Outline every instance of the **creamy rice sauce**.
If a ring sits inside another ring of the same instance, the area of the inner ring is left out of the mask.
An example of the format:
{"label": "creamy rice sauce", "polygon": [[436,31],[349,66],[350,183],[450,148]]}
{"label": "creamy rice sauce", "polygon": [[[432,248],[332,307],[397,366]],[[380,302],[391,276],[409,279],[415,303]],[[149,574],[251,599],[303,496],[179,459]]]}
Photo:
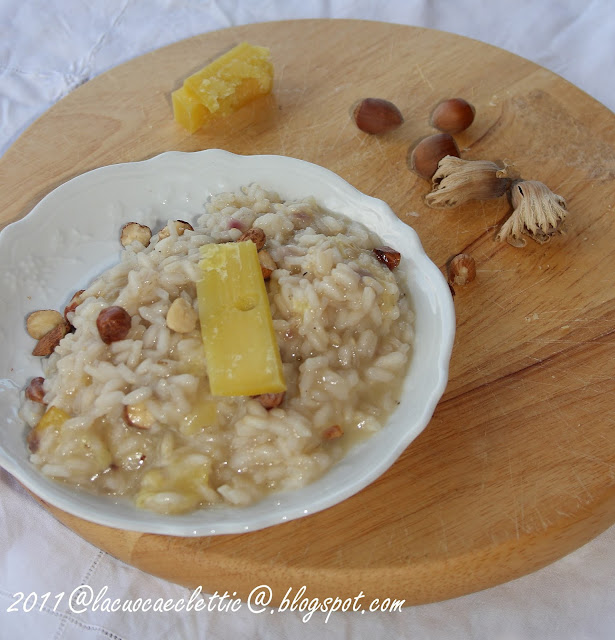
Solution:
{"label": "creamy rice sauce", "polygon": [[[396,273],[377,260],[372,250],[383,242],[359,223],[321,208],[312,198],[283,202],[277,195],[254,185],[212,197],[203,215],[183,235],[169,222],[170,236],[160,239],[156,234],[147,248],[135,241],[122,252],[121,262],[93,281],[68,319],[76,330],[65,337],[44,364],[45,404],[64,410],[70,417],[57,429],[48,429],[39,435],[30,460],[47,476],[97,493],[128,497],[139,507],[163,513],[180,513],[216,503],[249,504],[274,491],[297,489],[317,479],[358,440],[379,430],[396,406],[410,358],[414,334],[411,302]],[[215,397],[210,394],[199,323],[187,334],[168,329],[165,320],[170,304],[180,295],[197,311],[200,247],[206,243],[235,241],[249,228],[262,228],[267,238],[265,247],[277,265],[266,285],[288,390],[281,405],[269,410],[253,397]],[[107,345],[102,341],[95,325],[99,311],[114,305],[122,306],[133,317],[127,338]],[[125,422],[125,407],[143,406],[154,419],[150,428],[140,429]],[[26,399],[20,413],[31,428],[37,424],[46,407]]]}

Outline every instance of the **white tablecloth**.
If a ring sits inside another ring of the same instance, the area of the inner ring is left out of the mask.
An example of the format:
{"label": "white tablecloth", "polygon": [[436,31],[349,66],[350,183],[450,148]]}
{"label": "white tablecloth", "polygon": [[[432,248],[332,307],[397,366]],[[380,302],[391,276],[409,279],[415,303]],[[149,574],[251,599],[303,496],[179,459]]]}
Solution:
{"label": "white tablecloth", "polygon": [[[68,606],[68,595],[82,584],[94,594],[125,602],[142,599],[179,601],[190,596],[189,590],[145,574],[103,553],[59,524],[36,504],[6,472],[0,470],[0,639],[125,640],[180,638],[311,638],[319,634],[343,638],[472,638],[490,640],[615,638],[615,527],[580,549],[543,570],[504,585],[442,603],[407,608],[400,612],[362,615],[358,613],[315,614],[305,623],[300,612],[254,613],[244,604],[237,611],[107,612],[91,607]],[[615,0],[395,0],[372,2],[368,0],[272,0],[257,2],[234,0],[0,0],[0,154],[4,153],[29,124],[75,87],[114,66],[153,49],[199,33],[247,23],[300,18],[362,18],[429,27],[466,35],[504,48],[555,71],[615,111]]]}

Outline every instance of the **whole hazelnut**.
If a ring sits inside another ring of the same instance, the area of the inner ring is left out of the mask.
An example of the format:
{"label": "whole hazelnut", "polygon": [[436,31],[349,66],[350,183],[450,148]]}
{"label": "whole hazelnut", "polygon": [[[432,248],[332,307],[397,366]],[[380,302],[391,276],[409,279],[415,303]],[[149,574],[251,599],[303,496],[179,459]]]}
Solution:
{"label": "whole hazelnut", "polygon": [[438,164],[444,157],[449,156],[460,157],[459,149],[455,141],[451,135],[447,133],[439,133],[424,138],[418,142],[411,152],[409,163],[410,169],[425,179],[430,180],[433,176],[438,168]]}
{"label": "whole hazelnut", "polygon": [[101,338],[104,343],[108,344],[125,339],[128,334],[131,327],[131,317],[125,309],[119,306],[113,306],[105,309],[100,312],[97,318],[96,324]]}
{"label": "whole hazelnut", "polygon": [[441,101],[432,112],[430,122],[432,126],[441,131],[452,134],[458,133],[468,128],[473,122],[475,115],[475,107],[462,98],[454,98]]}
{"label": "whole hazelnut", "polygon": [[405,121],[399,109],[391,102],[383,99],[375,98],[365,98],[355,105],[353,112],[353,118],[357,127],[362,131],[371,134],[382,134],[393,130],[399,127]]}
{"label": "whole hazelnut", "polygon": [[468,254],[459,254],[452,259],[449,265],[449,281],[451,284],[464,285],[474,280],[476,276],[476,267],[474,258]]}

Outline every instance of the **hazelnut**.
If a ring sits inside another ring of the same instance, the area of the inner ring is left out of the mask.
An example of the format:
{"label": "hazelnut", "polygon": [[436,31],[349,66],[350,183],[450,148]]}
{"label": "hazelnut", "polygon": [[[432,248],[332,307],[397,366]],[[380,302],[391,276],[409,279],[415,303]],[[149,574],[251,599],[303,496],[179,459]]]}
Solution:
{"label": "hazelnut", "polygon": [[266,240],[266,236],[263,230],[259,228],[252,228],[242,234],[238,240],[239,242],[248,241],[252,241],[256,246],[258,252],[264,247]]}
{"label": "hazelnut", "polygon": [[[177,220],[172,222],[175,227],[177,235],[180,236],[187,230],[193,231],[194,230],[191,224],[185,221]],[[158,235],[158,239],[161,240],[170,236],[170,231],[168,225],[160,231]]]}
{"label": "hazelnut", "polygon": [[100,337],[105,344],[108,344],[125,339],[128,334],[131,327],[131,317],[125,309],[119,306],[112,306],[101,311],[98,316],[96,322]]}
{"label": "hazelnut", "polygon": [[453,98],[442,101],[438,104],[431,113],[430,122],[432,126],[441,131],[452,134],[458,133],[468,128],[473,122],[475,115],[475,107],[462,98]]}
{"label": "hazelnut", "polygon": [[401,254],[397,251],[388,246],[383,246],[372,249],[375,256],[379,261],[387,266],[391,270],[395,269],[399,264],[401,260]]}
{"label": "hazelnut", "polygon": [[123,411],[123,418],[127,425],[133,427],[146,430],[151,428],[155,421],[154,417],[144,403],[140,403],[135,405],[125,405]]}
{"label": "hazelnut", "polygon": [[283,401],[285,396],[285,392],[281,392],[277,393],[267,393],[254,396],[255,399],[259,401],[262,406],[266,409],[272,409],[278,407]]}
{"label": "hazelnut", "polygon": [[28,386],[25,391],[25,397],[29,400],[36,403],[44,404],[44,396],[45,394],[43,389],[44,381],[44,377],[34,377],[30,382]]}
{"label": "hazelnut", "polygon": [[178,333],[187,333],[191,331],[195,328],[197,320],[197,314],[191,304],[182,297],[177,297],[170,306],[166,318],[166,323],[168,328]]}
{"label": "hazelnut", "polygon": [[343,436],[344,432],[341,426],[336,424],[327,428],[323,433],[323,439],[326,440],[336,439]]}
{"label": "hazelnut", "polygon": [[39,449],[40,445],[40,435],[39,431],[34,427],[28,434],[26,438],[26,443],[27,441],[28,448],[31,453],[35,453]]}
{"label": "hazelnut", "polygon": [[60,312],[53,310],[39,310],[29,314],[26,320],[26,328],[29,335],[34,339],[39,340],[57,326],[64,323],[64,318]]}
{"label": "hazelnut", "polygon": [[393,130],[397,128],[404,122],[404,118],[398,108],[391,102],[383,99],[375,98],[365,98],[356,104],[351,115],[357,127],[362,131],[371,134],[382,134]]}
{"label": "hazelnut", "polygon": [[81,303],[83,301],[81,296],[86,290],[78,290],[72,297],[69,303],[64,310],[64,318],[68,323],[68,313],[74,312]]}
{"label": "hazelnut", "polygon": [[424,138],[418,142],[411,152],[410,161],[410,169],[427,180],[431,180],[438,167],[438,163],[446,156],[451,156],[460,157],[459,149],[453,137],[448,133],[439,133]]}
{"label": "hazelnut", "polygon": [[449,265],[449,272],[448,279],[451,284],[464,285],[474,280],[476,276],[476,268],[474,258],[468,254],[459,254],[452,259]]}
{"label": "hazelnut", "polygon": [[264,280],[268,280],[275,269],[277,269],[277,265],[269,253],[265,250],[261,250],[258,254],[260,265]]}
{"label": "hazelnut", "polygon": [[62,319],[61,323],[56,326],[39,339],[31,355],[45,357],[52,353],[69,331],[70,325]]}
{"label": "hazelnut", "polygon": [[120,242],[124,248],[136,241],[146,247],[149,245],[152,235],[151,229],[148,227],[135,222],[131,222],[124,225],[121,230]]}

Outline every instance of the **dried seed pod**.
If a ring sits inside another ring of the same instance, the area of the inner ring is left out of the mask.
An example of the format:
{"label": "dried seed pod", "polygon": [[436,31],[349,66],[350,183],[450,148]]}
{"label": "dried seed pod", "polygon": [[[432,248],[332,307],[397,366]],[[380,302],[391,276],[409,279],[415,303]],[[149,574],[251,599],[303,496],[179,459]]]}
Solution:
{"label": "dried seed pod", "polygon": [[449,284],[464,285],[474,280],[476,276],[476,267],[474,258],[471,255],[463,253],[454,257],[449,264],[448,275]]}
{"label": "dried seed pod", "polygon": [[430,117],[430,122],[433,127],[447,133],[454,134],[461,132],[468,128],[474,120],[475,114],[475,107],[462,98],[452,98],[440,102],[434,109]]}
{"label": "dried seed pod", "polygon": [[520,247],[525,246],[526,242],[523,234],[527,235],[540,244],[548,242],[556,232],[562,232],[561,226],[567,215],[566,202],[564,198],[554,193],[543,182],[519,180],[513,184],[510,191],[513,213],[502,226],[496,238],[500,241],[506,240],[513,246]]}
{"label": "dried seed pod", "polygon": [[405,121],[400,111],[394,104],[387,100],[376,98],[365,98],[356,104],[353,110],[352,115],[355,123],[361,131],[371,134],[382,134],[393,130],[399,127]]}
{"label": "dried seed pod", "polygon": [[409,161],[409,166],[411,170],[427,180],[431,180],[437,169],[440,161],[447,156],[452,156],[459,157],[460,153],[457,144],[451,135],[447,133],[439,133],[424,138],[417,143],[411,150]]}
{"label": "dried seed pod", "polygon": [[518,175],[514,169],[507,165],[502,169],[493,162],[480,160],[476,161],[465,160],[452,156],[446,156],[439,162],[437,170],[432,178],[433,189],[425,198],[426,204],[433,208],[453,208],[472,200],[485,200],[497,198],[503,195],[510,186],[513,179],[517,179]]}

